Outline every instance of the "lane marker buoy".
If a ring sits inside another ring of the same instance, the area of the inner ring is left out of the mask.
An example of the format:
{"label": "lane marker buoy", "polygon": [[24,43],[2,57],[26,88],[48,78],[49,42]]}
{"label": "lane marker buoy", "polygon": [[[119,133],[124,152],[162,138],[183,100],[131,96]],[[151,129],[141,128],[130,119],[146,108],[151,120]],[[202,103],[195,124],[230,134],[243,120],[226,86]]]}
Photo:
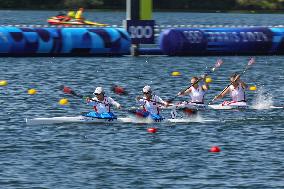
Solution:
{"label": "lane marker buoy", "polygon": [[206,77],[205,80],[206,83],[211,83],[212,82],[212,78],[210,77]]}
{"label": "lane marker buoy", "polygon": [[250,85],[249,90],[253,91],[257,90],[257,87],[255,86],[251,86]]}
{"label": "lane marker buoy", "polygon": [[150,133],[156,133],[157,132],[157,128],[149,128],[146,130]]}
{"label": "lane marker buoy", "polygon": [[6,86],[8,83],[6,80],[0,80],[0,86]]}
{"label": "lane marker buoy", "polygon": [[62,99],[60,99],[59,102],[60,105],[67,105],[68,103],[68,99],[64,98]]}
{"label": "lane marker buoy", "polygon": [[173,76],[180,76],[182,74],[180,72],[176,71],[175,71],[170,74]]}
{"label": "lane marker buoy", "polygon": [[37,91],[36,90],[32,88],[33,89],[29,89],[28,92],[29,95],[33,95],[37,93]]}
{"label": "lane marker buoy", "polygon": [[217,146],[212,146],[210,150],[209,151],[209,152],[216,153],[220,152],[222,150]]}

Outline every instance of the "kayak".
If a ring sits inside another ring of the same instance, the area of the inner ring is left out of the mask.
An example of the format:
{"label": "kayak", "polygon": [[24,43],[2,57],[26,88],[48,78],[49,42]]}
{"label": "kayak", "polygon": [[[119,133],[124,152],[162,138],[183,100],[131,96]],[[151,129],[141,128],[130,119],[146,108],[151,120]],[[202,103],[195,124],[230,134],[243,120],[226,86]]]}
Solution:
{"label": "kayak", "polygon": [[158,122],[153,121],[155,120],[144,118],[136,118],[128,117],[112,119],[102,119],[89,117],[83,116],[75,116],[73,117],[61,117],[41,118],[34,118],[30,119],[26,118],[25,121],[27,125],[35,125],[52,124],[73,123],[103,123],[107,124],[112,123],[139,123],[143,124],[154,123],[179,123],[200,122],[208,122],[217,121],[215,120],[205,120],[196,118],[194,119],[189,119],[184,118],[180,119],[164,119]]}
{"label": "kayak", "polygon": [[284,109],[284,107],[280,106],[274,106],[260,107],[248,105],[240,106],[234,105],[236,106],[232,105],[225,106],[221,104],[217,104],[219,105],[208,105],[208,109],[223,110],[239,109],[243,109],[258,110],[276,109]]}
{"label": "kayak", "polygon": [[104,24],[96,22],[88,21],[89,20],[75,19],[70,19],[70,17],[67,21],[64,16],[52,16],[54,17],[50,17],[47,21],[50,25],[90,25],[103,27],[104,26],[108,26],[108,24]]}
{"label": "kayak", "polygon": [[198,104],[187,102],[182,102],[178,103],[172,106],[167,107],[166,109],[185,109],[183,108],[198,110],[203,110],[207,109],[207,106],[204,104]]}
{"label": "kayak", "polygon": [[224,110],[237,109],[253,109],[253,108],[247,105],[228,105],[219,104],[215,105],[208,105],[208,109],[220,110]]}
{"label": "kayak", "polygon": [[242,109],[260,110],[269,109],[284,109],[284,106],[274,106],[272,105],[268,106],[264,106],[248,105],[245,103],[226,104],[223,103],[221,104],[208,105],[202,104],[197,104],[185,102],[183,102],[175,105],[164,108],[162,109],[184,109],[203,110],[209,109],[217,110],[221,110]]}

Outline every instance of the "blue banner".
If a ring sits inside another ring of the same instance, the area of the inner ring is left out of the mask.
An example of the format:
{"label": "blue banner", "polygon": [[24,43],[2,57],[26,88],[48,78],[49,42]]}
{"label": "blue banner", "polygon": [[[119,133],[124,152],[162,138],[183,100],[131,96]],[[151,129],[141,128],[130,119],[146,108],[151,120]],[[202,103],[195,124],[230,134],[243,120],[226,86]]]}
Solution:
{"label": "blue banner", "polygon": [[131,39],[133,45],[134,44],[153,44],[155,43],[154,32],[154,27],[155,21],[153,20],[126,20],[126,27]]}

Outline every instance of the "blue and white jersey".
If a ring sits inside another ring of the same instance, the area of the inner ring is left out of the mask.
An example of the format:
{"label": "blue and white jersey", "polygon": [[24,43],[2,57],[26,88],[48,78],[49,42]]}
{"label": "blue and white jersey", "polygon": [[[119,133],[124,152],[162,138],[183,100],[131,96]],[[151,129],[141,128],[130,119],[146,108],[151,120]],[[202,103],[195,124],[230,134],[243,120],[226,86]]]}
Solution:
{"label": "blue and white jersey", "polygon": [[97,97],[95,97],[89,100],[89,102],[87,102],[87,104],[93,106],[95,112],[102,114],[101,113],[111,112],[110,110],[110,106],[113,105],[117,107],[117,108],[120,107],[120,104],[114,100],[110,97],[104,96],[104,97],[103,101],[99,101]]}
{"label": "blue and white jersey", "polygon": [[147,100],[146,97],[141,98],[143,99],[138,100],[138,103],[142,106],[144,110],[149,112],[151,114],[158,114],[160,113],[159,106],[158,107],[159,103],[161,105],[166,105],[166,102],[162,100],[159,96],[156,95],[152,95],[151,99]]}

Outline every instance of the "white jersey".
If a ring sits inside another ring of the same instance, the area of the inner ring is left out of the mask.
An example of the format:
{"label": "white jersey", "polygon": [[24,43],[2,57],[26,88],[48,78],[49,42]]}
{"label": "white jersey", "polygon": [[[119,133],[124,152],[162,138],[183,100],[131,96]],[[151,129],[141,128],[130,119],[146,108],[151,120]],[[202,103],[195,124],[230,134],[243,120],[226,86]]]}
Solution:
{"label": "white jersey", "polygon": [[114,100],[110,97],[104,96],[104,97],[103,101],[99,101],[97,97],[92,98],[88,103],[87,101],[87,104],[93,106],[95,112],[96,111],[98,113],[103,113],[110,112],[110,106],[113,105],[117,107],[121,106],[120,105],[119,103]]}
{"label": "white jersey", "polygon": [[206,92],[203,90],[202,86],[198,86],[196,89],[192,86],[190,87],[191,91],[189,94],[191,98],[191,102],[194,103],[204,103],[204,96]]}
{"label": "white jersey", "polygon": [[152,114],[158,114],[160,113],[159,110],[158,104],[166,104],[166,102],[162,100],[159,96],[155,95],[152,95],[152,98],[149,100],[147,100],[144,96],[143,99],[138,100],[138,103],[142,106],[145,111],[147,111]]}
{"label": "white jersey", "polygon": [[245,101],[245,94],[244,89],[240,83],[236,88],[232,85],[231,84],[229,88],[230,90],[230,94],[232,98],[233,101],[238,102]]}

